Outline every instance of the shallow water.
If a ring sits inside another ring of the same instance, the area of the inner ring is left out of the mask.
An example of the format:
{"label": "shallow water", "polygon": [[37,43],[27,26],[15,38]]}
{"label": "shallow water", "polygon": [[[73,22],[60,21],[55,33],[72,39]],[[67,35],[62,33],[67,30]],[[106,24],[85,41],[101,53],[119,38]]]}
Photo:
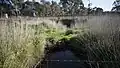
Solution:
{"label": "shallow water", "polygon": [[43,66],[42,68],[85,68],[85,67],[84,63],[80,62],[78,62],[79,58],[76,57],[71,51],[67,50],[65,51],[61,51],[53,53],[52,54],[48,56],[47,60],[49,61],[44,65]]}

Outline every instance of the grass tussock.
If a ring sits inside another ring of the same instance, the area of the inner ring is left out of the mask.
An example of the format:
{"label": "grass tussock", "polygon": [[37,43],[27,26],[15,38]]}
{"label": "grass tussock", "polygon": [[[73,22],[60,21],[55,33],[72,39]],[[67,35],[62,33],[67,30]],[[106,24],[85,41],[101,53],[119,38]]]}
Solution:
{"label": "grass tussock", "polygon": [[95,68],[119,68],[120,66],[119,61],[120,63],[120,32],[119,28],[120,26],[119,21],[119,17],[114,17],[106,16],[102,16],[104,17],[99,18],[101,17],[90,19],[89,21],[86,25],[90,28],[89,29],[88,31],[84,30],[84,34],[78,33],[80,34],[75,37],[71,38],[70,43],[71,48],[74,53],[82,59],[80,60],[86,60],[86,61],[89,65],[90,67]]}
{"label": "grass tussock", "polygon": [[10,21],[6,21],[2,23],[0,23],[0,66],[1,66],[0,68],[29,68],[33,66],[36,62],[36,61],[41,59],[44,54],[44,46],[46,42],[45,39],[44,34],[40,33],[41,34],[35,34],[36,31],[29,27],[28,27],[27,23],[26,25],[19,22]]}
{"label": "grass tussock", "polygon": [[[0,23],[0,68],[31,68],[39,61],[41,61],[45,53],[44,54],[46,45],[47,44],[51,45],[54,44],[59,40],[64,37],[65,31],[65,27],[64,27],[60,25],[57,25],[62,27],[58,28],[56,24],[52,24],[48,23],[50,24],[45,23],[29,24],[25,22],[18,22],[10,20],[7,20]],[[53,40],[54,40],[55,41],[51,44],[52,43],[47,43]],[[47,40],[50,39],[49,41]]]}

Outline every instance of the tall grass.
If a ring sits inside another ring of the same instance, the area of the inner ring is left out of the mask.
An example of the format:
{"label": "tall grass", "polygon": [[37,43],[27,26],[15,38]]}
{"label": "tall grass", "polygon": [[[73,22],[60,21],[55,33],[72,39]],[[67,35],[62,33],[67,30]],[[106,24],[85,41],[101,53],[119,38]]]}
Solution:
{"label": "tall grass", "polygon": [[[55,47],[52,45],[57,43],[55,42],[59,42],[62,39],[67,39],[69,43],[68,45],[70,46],[73,52],[83,60],[87,60],[86,62],[88,63],[91,68],[119,68],[120,66],[119,62],[120,60],[120,31],[119,16],[114,16],[116,17],[110,16],[98,16],[88,20],[87,23],[81,24],[79,27],[79,23],[77,23],[77,27],[68,29],[62,25],[61,24],[57,24],[53,21],[47,20],[42,19],[41,21],[40,19],[36,20],[29,21],[23,20],[19,21],[9,20],[1,21],[0,24],[0,68],[31,68],[39,61],[41,61],[44,56],[45,52],[45,48],[47,44],[48,45],[51,47]],[[84,56],[82,59],[81,56]]]}
{"label": "tall grass", "polygon": [[[59,33],[63,33],[65,31],[61,29],[62,25],[59,29],[56,24],[50,24],[54,22],[48,21],[48,23],[42,23],[38,21],[37,23],[37,21],[33,21],[31,24],[30,21],[25,21],[21,20],[19,21],[15,21],[11,19],[9,20],[5,20],[0,22],[0,68],[31,68],[39,61],[41,61],[44,55],[44,51],[46,43],[47,43],[46,38],[50,37],[48,36],[52,37],[52,35],[49,31],[56,32],[54,33],[53,33],[55,38],[56,35],[56,37],[58,36],[59,38]],[[50,34],[51,34],[51,35],[47,35]],[[34,22],[36,23],[33,23]]]}
{"label": "tall grass", "polygon": [[120,66],[120,62],[119,64],[120,60],[120,31],[119,29],[120,25],[119,20],[120,22],[119,18],[120,18],[119,16],[112,17],[114,16],[99,16],[101,17],[96,17],[89,20],[88,19],[88,23],[86,23],[86,27],[87,25],[89,29],[88,31],[83,31],[86,33],[82,34],[80,33],[79,35],[71,39],[71,43],[70,44],[73,50],[74,52],[75,50],[76,55],[81,56],[86,56],[82,59],[85,60],[89,64],[91,68],[119,68]]}

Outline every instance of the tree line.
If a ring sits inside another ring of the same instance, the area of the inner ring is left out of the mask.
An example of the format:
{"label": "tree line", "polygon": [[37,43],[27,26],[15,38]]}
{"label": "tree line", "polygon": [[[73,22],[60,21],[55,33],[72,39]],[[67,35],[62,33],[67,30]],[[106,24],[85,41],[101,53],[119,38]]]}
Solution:
{"label": "tree line", "polygon": [[[83,1],[81,0],[60,0],[60,2],[58,3],[55,1],[49,1],[41,0],[41,4],[40,2],[36,2],[35,0],[30,1],[28,0],[24,2],[24,0],[12,0],[12,3],[15,5],[11,5],[13,6],[9,9],[7,5],[6,7],[7,4],[3,5],[5,4],[0,4],[1,5],[0,8],[1,14],[4,13],[9,13],[11,15],[17,15],[32,16],[37,16],[35,15],[40,16],[66,16],[75,15],[73,16],[80,15],[84,15],[93,14],[91,15],[102,13],[103,11],[103,9],[99,7],[95,7],[93,8],[89,7],[92,5],[90,4],[88,4],[88,7],[85,7]],[[119,11],[120,9],[120,0],[115,0],[113,4],[114,8],[113,6],[112,11]],[[9,1],[11,0],[7,0]]]}

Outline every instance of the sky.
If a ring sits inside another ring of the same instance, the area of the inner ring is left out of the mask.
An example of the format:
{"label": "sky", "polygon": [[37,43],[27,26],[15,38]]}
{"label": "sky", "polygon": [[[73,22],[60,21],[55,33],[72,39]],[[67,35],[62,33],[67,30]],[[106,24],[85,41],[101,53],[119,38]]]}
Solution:
{"label": "sky", "polygon": [[[99,7],[100,7],[104,9],[106,11],[110,11],[112,9],[113,5],[112,5],[114,1],[115,0],[90,0],[91,4],[92,2],[92,7],[96,7],[94,6]],[[88,3],[88,0],[83,0],[83,1],[85,5],[86,7]]]}
{"label": "sky", "polygon": [[[112,5],[114,0],[90,0],[90,1],[92,4],[91,8],[92,7],[96,7],[94,6],[99,7],[100,7],[104,9],[104,11],[110,11],[112,9]],[[83,0],[84,5],[87,7],[88,1],[89,0]],[[52,0],[55,1],[59,2],[59,0]],[[51,0],[45,0],[48,1],[53,1]],[[37,0],[35,1],[39,1],[41,0]]]}

